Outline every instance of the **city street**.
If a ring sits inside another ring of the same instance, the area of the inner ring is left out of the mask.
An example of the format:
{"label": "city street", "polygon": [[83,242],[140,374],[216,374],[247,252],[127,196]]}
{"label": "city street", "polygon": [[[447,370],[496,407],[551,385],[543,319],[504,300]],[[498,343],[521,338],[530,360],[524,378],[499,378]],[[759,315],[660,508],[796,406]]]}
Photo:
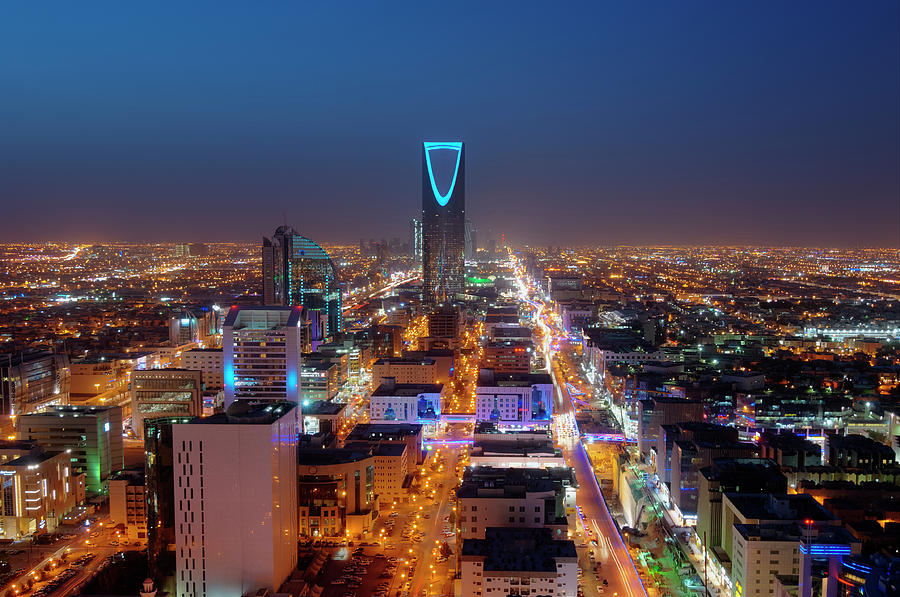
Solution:
{"label": "city street", "polygon": [[[583,532],[587,540],[587,547],[579,549],[579,561],[584,572],[583,579],[586,595],[601,593],[618,597],[643,597],[646,592],[624,542],[607,507],[586,452],[579,438],[572,435],[561,437],[559,442],[567,462],[574,468],[579,485],[576,497],[579,513],[579,533]],[[528,288],[520,275],[520,298],[534,309],[534,322],[542,338],[541,348],[553,379],[556,391],[555,418],[574,415],[574,408],[566,377],[562,373],[554,356],[554,346],[558,347],[567,342],[567,338],[553,323],[543,302],[530,299]],[[600,573],[594,576],[594,562],[600,563]],[[607,580],[608,586],[602,584],[603,579]],[[581,546],[580,539],[575,542]]]}

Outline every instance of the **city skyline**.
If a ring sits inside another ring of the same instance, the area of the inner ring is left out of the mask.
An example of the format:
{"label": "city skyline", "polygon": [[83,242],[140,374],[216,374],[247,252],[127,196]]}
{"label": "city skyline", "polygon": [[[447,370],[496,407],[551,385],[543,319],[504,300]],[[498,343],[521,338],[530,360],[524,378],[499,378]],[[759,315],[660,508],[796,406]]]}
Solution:
{"label": "city skyline", "polygon": [[[297,232],[325,243],[353,243],[359,238],[405,237],[407,221],[418,212],[420,143],[431,138],[465,139],[469,153],[469,216],[483,235],[504,233],[512,245],[641,245],[898,246],[900,182],[897,3],[875,1],[862,7],[820,2],[813,13],[798,5],[640,7],[579,5],[551,20],[534,4],[511,11],[480,7],[472,20],[464,5],[427,15],[410,6],[344,12],[322,7],[282,7],[248,13],[246,8],[220,4],[212,22],[203,6],[189,7],[175,21],[164,7],[97,10],[59,5],[49,19],[45,7],[6,7],[0,64],[7,74],[7,91],[0,100],[7,125],[0,151],[5,217],[0,222],[0,236],[9,241],[252,241],[270,232],[274,221],[303,222]],[[27,218],[34,206],[44,207],[41,220]],[[386,73],[370,67],[375,63],[393,65]],[[242,218],[226,218],[228,210],[242,210]],[[340,32],[362,31],[350,40]]]}

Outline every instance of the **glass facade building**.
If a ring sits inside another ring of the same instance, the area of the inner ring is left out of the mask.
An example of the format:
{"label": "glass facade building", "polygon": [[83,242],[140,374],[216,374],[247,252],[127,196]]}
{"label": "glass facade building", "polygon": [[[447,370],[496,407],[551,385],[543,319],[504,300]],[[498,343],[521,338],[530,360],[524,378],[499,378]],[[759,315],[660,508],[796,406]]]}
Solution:
{"label": "glass facade building", "polygon": [[[465,150],[463,142],[425,142],[423,146],[422,166],[423,172],[422,176],[423,302],[432,304],[452,299],[453,295],[463,292],[465,281],[464,255],[465,251]],[[440,172],[442,163],[446,163],[446,172]]]}
{"label": "glass facade building", "polygon": [[292,227],[283,226],[276,229],[272,238],[263,238],[262,253],[264,286],[263,290],[265,305],[301,306],[305,309],[324,313],[327,318],[326,335],[331,336],[343,330],[341,290],[337,270],[327,252],[315,242],[298,234]]}

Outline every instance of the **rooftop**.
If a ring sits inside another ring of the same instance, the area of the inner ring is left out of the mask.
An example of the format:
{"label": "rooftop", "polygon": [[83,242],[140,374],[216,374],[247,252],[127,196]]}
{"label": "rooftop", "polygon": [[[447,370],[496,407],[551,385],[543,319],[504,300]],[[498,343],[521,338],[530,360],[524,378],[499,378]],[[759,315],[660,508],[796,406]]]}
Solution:
{"label": "rooftop", "polygon": [[5,467],[23,467],[27,466],[38,465],[57,456],[63,452],[51,452],[35,451],[4,463],[0,466]]}
{"label": "rooftop", "polygon": [[443,384],[388,384],[382,383],[372,392],[371,396],[417,396],[423,393],[433,393],[440,394],[443,388]]}
{"label": "rooftop", "polygon": [[724,494],[745,519],[754,520],[782,520],[786,521],[809,520],[830,522],[836,520],[835,516],[816,501],[810,494],[768,494],[728,492]]}
{"label": "rooftop", "polygon": [[296,403],[288,401],[272,400],[236,400],[225,413],[219,413],[206,417],[194,417],[189,424],[220,425],[228,424],[237,425],[270,425],[296,408]]}
{"label": "rooftop", "polygon": [[324,400],[311,400],[309,401],[304,401],[302,408],[302,413],[304,416],[323,415],[339,415],[346,408],[347,404],[331,402]]}
{"label": "rooftop", "polygon": [[298,449],[297,456],[299,466],[323,466],[352,463],[367,459],[372,457],[372,452],[368,449],[362,449],[355,445],[354,447],[323,449],[310,448],[306,449]]}
{"label": "rooftop", "polygon": [[557,573],[556,558],[577,559],[574,541],[566,540],[554,540],[552,532],[549,528],[506,528],[490,527],[485,530],[485,539],[467,539],[462,546],[462,557],[484,557],[483,567],[484,571],[511,571]]}
{"label": "rooftop", "polygon": [[352,429],[346,440],[373,439],[382,439],[386,437],[394,437],[416,435],[422,434],[422,424],[400,423],[369,423],[367,424],[358,424]]}
{"label": "rooftop", "polygon": [[[470,467],[465,470],[463,480],[456,492],[458,497],[501,497],[524,496],[524,492],[540,492],[551,491],[558,487],[578,487],[572,468],[554,467],[543,469],[504,468],[486,467]],[[484,490],[495,490],[493,493]]]}
{"label": "rooftop", "polygon": [[487,387],[518,387],[529,386],[537,384],[552,384],[552,380],[550,375],[545,373],[495,373],[493,369],[480,369],[476,386]]}

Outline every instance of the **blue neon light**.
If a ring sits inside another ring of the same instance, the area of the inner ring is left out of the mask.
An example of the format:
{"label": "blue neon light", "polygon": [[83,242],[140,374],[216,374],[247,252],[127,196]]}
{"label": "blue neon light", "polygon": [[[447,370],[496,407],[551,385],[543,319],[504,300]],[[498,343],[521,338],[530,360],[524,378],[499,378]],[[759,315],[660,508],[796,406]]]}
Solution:
{"label": "blue neon light", "polygon": [[[435,199],[441,207],[446,206],[454,190],[458,174],[461,158],[462,142],[425,142],[424,145],[426,163],[432,189]],[[445,195],[441,194],[437,187],[432,167],[430,155],[430,150],[444,149],[455,150],[457,154],[456,166],[454,170],[453,177],[449,189]]]}

